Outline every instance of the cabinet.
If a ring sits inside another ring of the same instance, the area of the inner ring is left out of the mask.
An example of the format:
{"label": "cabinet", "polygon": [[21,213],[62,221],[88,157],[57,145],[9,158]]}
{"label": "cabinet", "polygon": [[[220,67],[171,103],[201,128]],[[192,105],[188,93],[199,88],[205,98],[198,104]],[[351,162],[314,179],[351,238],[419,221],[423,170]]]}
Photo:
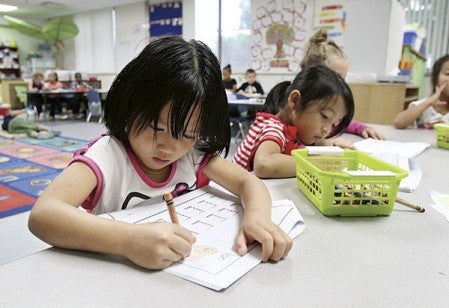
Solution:
{"label": "cabinet", "polygon": [[19,60],[18,48],[14,47],[0,46],[0,72],[2,76],[2,79],[20,79],[21,75]]}
{"label": "cabinet", "polygon": [[2,102],[5,103],[10,103],[12,108],[15,109],[19,108],[23,108],[23,107],[16,95],[15,86],[27,86],[27,82],[26,82],[22,80],[6,80],[6,79],[1,81],[2,97]]}
{"label": "cabinet", "polygon": [[348,83],[351,89],[353,94],[355,106],[354,120],[356,120],[364,123],[392,125],[395,117],[398,113],[406,108],[410,102],[418,99],[418,94],[419,88],[414,85],[410,85],[399,83]]}
{"label": "cabinet", "polygon": [[53,58],[32,58],[28,61],[28,65],[31,74],[37,73],[41,73],[43,74],[48,70],[52,70],[56,68],[55,59]]}

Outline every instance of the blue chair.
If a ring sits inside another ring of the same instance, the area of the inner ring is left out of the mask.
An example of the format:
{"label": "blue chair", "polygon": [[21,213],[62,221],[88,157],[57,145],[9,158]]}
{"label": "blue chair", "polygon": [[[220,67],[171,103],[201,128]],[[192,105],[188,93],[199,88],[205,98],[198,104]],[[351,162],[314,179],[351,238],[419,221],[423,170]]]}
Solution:
{"label": "blue chair", "polygon": [[98,123],[101,123],[103,119],[103,111],[101,98],[100,94],[97,90],[91,89],[89,89],[86,94],[87,95],[88,103],[88,114],[86,120],[88,122],[90,122],[91,117],[94,116],[100,117]]}

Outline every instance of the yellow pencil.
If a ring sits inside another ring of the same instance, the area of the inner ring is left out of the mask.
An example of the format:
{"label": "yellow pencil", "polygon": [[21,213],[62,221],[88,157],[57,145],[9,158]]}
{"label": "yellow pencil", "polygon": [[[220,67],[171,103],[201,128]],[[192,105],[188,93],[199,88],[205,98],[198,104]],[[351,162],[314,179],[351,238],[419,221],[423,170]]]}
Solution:
{"label": "yellow pencil", "polygon": [[425,208],[415,204],[409,202],[405,200],[398,197],[396,198],[396,202],[408,207],[416,210],[422,213],[423,212],[425,212]]}
{"label": "yellow pencil", "polygon": [[179,221],[174,203],[172,194],[169,192],[165,192],[167,193],[164,193],[163,197],[167,205],[168,210],[170,217],[172,223],[179,224]]}

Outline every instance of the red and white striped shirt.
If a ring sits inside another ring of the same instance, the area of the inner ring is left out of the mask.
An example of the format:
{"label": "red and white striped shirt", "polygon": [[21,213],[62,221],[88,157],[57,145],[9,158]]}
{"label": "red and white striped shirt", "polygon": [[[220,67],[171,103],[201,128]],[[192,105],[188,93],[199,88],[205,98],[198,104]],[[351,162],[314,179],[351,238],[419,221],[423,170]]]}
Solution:
{"label": "red and white striped shirt", "polygon": [[256,118],[251,126],[247,135],[237,150],[233,158],[233,162],[238,164],[245,169],[249,171],[253,171],[253,162],[255,154],[260,144],[266,141],[272,141],[278,144],[281,150],[281,153],[290,155],[292,150],[303,146],[296,141],[296,127],[292,126],[288,126],[276,116],[268,113],[261,112],[256,114]]}

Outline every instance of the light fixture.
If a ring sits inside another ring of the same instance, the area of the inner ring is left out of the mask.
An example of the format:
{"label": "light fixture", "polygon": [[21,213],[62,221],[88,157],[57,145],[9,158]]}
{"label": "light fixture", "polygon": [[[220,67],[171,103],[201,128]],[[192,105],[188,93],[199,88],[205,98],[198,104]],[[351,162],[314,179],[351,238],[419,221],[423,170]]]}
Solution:
{"label": "light fixture", "polygon": [[18,7],[17,6],[13,6],[9,5],[0,4],[0,12],[8,12],[12,11],[17,10]]}

